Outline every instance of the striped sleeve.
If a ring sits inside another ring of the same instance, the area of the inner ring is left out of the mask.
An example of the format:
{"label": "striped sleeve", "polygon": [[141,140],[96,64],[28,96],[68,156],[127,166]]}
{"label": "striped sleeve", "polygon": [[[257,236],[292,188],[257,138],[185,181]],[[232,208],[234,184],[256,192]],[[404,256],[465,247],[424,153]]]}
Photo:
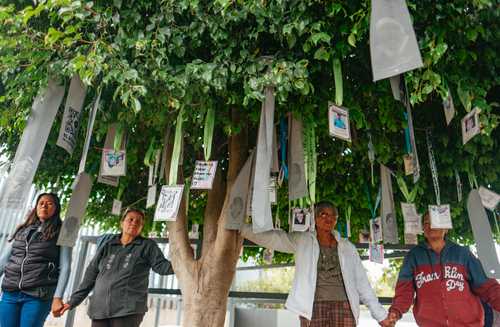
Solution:
{"label": "striped sleeve", "polygon": [[400,316],[407,312],[413,303],[415,291],[415,288],[413,278],[413,274],[415,267],[415,263],[414,256],[411,251],[405,258],[401,269],[399,274],[398,279],[396,286],[395,293],[392,304],[389,310],[391,312],[395,312]]}

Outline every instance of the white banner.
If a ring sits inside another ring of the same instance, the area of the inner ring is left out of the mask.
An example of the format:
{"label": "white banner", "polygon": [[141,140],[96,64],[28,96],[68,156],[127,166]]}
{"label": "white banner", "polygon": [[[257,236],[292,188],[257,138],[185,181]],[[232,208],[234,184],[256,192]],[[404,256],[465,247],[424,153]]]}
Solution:
{"label": "white banner", "polygon": [[67,151],[71,156],[76,145],[80,123],[81,114],[87,88],[76,73],[71,80],[69,90],[66,101],[65,108],[57,142],[56,144]]}
{"label": "white banner", "polygon": [[273,224],[269,191],[269,181],[272,162],[274,119],[275,103],[273,87],[265,87],[265,100],[262,105],[257,144],[253,194],[252,197],[252,218],[253,231],[256,233],[267,231],[273,229]]}
{"label": "white banner", "polygon": [[0,207],[9,208],[20,208],[25,201],[30,189],[49,135],[55,116],[62,101],[64,93],[64,87],[57,84],[54,80],[49,80],[48,86],[37,96],[33,103],[31,113],[17,149],[10,173],[7,178],[3,191],[0,195]]}
{"label": "white banner", "polygon": [[289,155],[289,200],[291,201],[308,196],[308,189],[305,174],[305,158],[304,149],[303,128],[302,121],[291,116],[290,126]]}
{"label": "white banner", "polygon": [[395,205],[394,202],[392,185],[391,172],[387,167],[381,164],[380,167],[381,189],[382,187],[381,196],[381,216],[382,220],[383,232],[384,243],[389,244],[397,244],[399,243]]}
{"label": "white banner", "polygon": [[161,190],[156,209],[154,219],[156,221],[176,221],[183,193],[184,185],[176,185],[172,186],[164,185]]}
{"label": "white banner", "polygon": [[92,187],[92,182],[90,176],[85,173],[81,173],[76,177],[75,186],[72,193],[60,233],[58,238],[57,245],[63,246],[74,247],[78,235],[80,226],[85,213]]}

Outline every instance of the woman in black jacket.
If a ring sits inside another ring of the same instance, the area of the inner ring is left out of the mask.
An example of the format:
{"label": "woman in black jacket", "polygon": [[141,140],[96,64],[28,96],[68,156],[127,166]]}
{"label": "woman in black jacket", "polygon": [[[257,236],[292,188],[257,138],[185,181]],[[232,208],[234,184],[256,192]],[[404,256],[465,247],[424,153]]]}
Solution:
{"label": "woman in black jacket", "polygon": [[170,263],[164,256],[157,244],[152,240],[140,236],[144,223],[145,217],[142,211],[135,209],[130,209],[125,212],[121,222],[122,233],[114,236],[100,247],[86,270],[83,280],[68,302],[64,307],[62,313],[77,306],[93,291],[88,308],[88,314],[92,321],[92,327],[138,327],[142,321],[147,308],[147,294],[150,269],[162,275],[174,274]]}
{"label": "woman in black jacket", "polygon": [[38,196],[35,208],[29,213],[25,222],[17,227],[10,241],[14,242],[7,248],[0,260],[0,276],[4,274],[0,304],[0,327],[42,327],[51,309],[55,316],[58,316],[60,311],[63,307],[62,298],[70,274],[71,258],[71,248],[57,246],[57,241],[62,223],[60,217],[60,204],[57,195],[50,193],[43,193]]}

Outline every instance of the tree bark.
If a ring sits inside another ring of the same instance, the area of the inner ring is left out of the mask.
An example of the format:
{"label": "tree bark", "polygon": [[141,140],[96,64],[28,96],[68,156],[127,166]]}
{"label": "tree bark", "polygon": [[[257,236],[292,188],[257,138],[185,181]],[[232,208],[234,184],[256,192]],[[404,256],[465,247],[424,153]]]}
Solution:
{"label": "tree bark", "polygon": [[[188,218],[185,214],[185,200],[181,205],[177,221],[168,224],[169,232],[171,258],[173,267],[178,279],[182,293],[183,305],[183,326],[196,327],[223,327],[225,322],[228,295],[236,270],[236,266],[242,246],[243,240],[237,231],[225,230],[224,225],[223,208],[228,198],[230,188],[248,156],[248,150],[247,129],[245,128],[237,135],[231,136],[229,140],[229,166],[225,182],[220,168],[215,178],[213,188],[209,193],[204,215],[202,254],[200,258],[196,261],[187,234]],[[238,110],[236,109],[231,111],[233,123],[238,124],[240,120]]]}

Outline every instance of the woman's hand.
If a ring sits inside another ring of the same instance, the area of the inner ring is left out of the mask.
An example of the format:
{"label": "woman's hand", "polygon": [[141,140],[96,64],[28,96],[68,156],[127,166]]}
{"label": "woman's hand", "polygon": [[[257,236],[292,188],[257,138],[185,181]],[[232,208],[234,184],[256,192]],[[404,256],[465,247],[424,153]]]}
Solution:
{"label": "woman's hand", "polygon": [[64,304],[61,298],[57,297],[54,297],[52,302],[51,309],[52,315],[55,317],[60,317],[61,315],[61,310],[63,309],[64,305]]}
{"label": "woman's hand", "polygon": [[71,305],[67,303],[65,305],[64,303],[62,310],[61,308],[60,314],[61,316],[67,311],[72,309]]}

